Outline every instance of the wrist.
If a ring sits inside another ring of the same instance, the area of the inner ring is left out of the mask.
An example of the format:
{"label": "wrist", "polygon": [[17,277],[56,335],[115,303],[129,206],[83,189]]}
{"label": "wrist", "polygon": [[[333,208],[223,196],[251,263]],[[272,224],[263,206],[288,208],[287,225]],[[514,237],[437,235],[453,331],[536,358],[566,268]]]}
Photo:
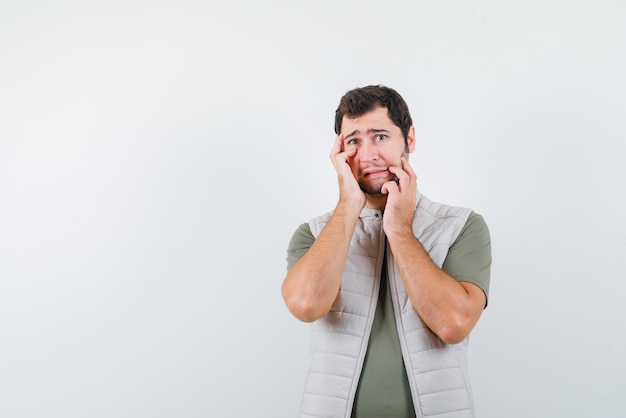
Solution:
{"label": "wrist", "polygon": [[416,238],[413,232],[411,225],[397,225],[399,226],[385,228],[385,234],[390,242],[405,240],[415,240]]}
{"label": "wrist", "polygon": [[337,204],[336,210],[341,210],[348,213],[356,213],[358,216],[365,205],[366,200],[365,198],[361,199],[352,198],[340,196],[339,200]]}

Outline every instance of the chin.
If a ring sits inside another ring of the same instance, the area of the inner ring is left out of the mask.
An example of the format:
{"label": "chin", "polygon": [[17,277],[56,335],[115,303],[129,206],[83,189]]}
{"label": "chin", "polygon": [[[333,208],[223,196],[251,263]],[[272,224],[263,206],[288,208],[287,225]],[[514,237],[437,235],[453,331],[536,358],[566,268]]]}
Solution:
{"label": "chin", "polygon": [[367,194],[373,196],[383,196],[382,191],[381,193],[382,186],[386,181],[384,182],[379,183],[381,184],[375,183],[374,184],[370,183],[360,182],[359,185],[362,191]]}

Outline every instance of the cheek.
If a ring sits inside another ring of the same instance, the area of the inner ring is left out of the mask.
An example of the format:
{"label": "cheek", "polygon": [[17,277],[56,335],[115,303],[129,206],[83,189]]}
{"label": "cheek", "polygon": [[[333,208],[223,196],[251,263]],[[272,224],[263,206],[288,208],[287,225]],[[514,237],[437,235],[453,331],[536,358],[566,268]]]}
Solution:
{"label": "cheek", "polygon": [[358,154],[353,157],[347,159],[347,162],[352,172],[355,176],[357,175],[359,166],[358,159]]}
{"label": "cheek", "polygon": [[391,162],[395,165],[401,166],[401,160],[402,156],[408,157],[405,147],[402,147],[397,149],[391,154],[387,154],[387,161]]}

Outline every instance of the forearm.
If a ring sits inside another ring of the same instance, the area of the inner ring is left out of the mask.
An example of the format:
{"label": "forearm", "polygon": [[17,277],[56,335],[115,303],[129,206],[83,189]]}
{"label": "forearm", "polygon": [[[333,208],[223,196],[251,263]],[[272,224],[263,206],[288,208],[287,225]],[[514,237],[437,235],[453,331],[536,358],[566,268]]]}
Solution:
{"label": "forearm", "polygon": [[338,294],[342,275],[351,240],[360,211],[359,206],[340,202],[336,208],[328,223],[321,232],[311,247],[292,267],[285,278],[282,288],[282,294],[288,308],[296,318],[308,322],[318,319],[327,314]]}
{"label": "forearm", "polygon": [[406,232],[388,235],[389,242],[393,256],[412,304],[414,308],[428,327],[444,341],[448,343],[457,343],[463,340],[473,328],[479,318],[484,306],[484,293],[474,285],[459,282],[449,275],[435,264],[421,244],[413,234]]}

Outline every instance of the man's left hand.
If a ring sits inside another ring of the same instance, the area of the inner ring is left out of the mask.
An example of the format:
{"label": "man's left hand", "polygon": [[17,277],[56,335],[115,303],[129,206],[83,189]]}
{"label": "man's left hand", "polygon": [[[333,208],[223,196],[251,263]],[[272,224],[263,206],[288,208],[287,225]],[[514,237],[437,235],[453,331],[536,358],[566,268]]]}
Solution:
{"label": "man's left hand", "polygon": [[412,233],[412,224],[415,207],[417,203],[417,179],[415,173],[404,156],[401,156],[401,167],[397,166],[390,166],[388,170],[397,177],[398,181],[390,181],[385,183],[381,189],[381,193],[388,195],[383,218],[383,226],[385,233],[389,236],[395,233]]}

